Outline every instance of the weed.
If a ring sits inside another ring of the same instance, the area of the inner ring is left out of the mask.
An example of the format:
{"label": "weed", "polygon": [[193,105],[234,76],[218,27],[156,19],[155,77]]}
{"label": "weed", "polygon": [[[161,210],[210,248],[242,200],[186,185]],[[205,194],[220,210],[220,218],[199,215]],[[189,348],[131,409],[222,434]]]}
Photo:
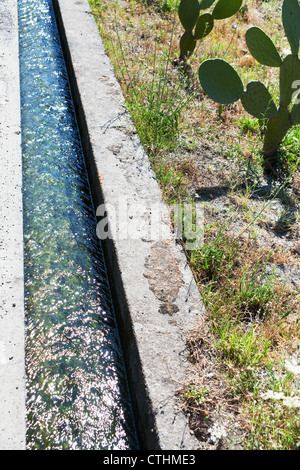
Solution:
{"label": "weed", "polygon": [[193,251],[190,256],[191,265],[195,273],[204,277],[207,281],[218,282],[221,276],[229,276],[234,268],[236,263],[236,257],[238,250],[238,244],[232,240],[233,239],[224,233],[227,225],[225,223],[217,232],[210,237],[210,228],[207,226],[207,234],[210,241],[204,244],[204,247],[200,250]]}
{"label": "weed", "polygon": [[294,410],[285,406],[280,402],[276,401],[270,401],[268,402],[254,399],[247,404],[248,408],[247,411],[251,418],[246,446],[244,450],[296,450],[298,447],[298,443],[300,427],[299,417]]}
{"label": "weed", "polygon": [[227,318],[228,319],[223,319],[221,323],[215,327],[215,331],[217,334],[216,344],[225,363],[243,368],[248,367],[248,368],[260,366],[270,350],[270,344],[268,340],[257,334],[256,329],[252,324],[250,331],[245,331],[239,322],[235,322]]}
{"label": "weed", "polygon": [[274,296],[276,281],[276,275],[274,271],[272,274],[266,274],[266,264],[257,263],[256,265],[249,270],[249,266],[243,270],[236,293],[236,301],[241,312],[244,312],[244,316],[257,317],[263,318],[270,314],[272,309],[272,301]]}
{"label": "weed", "polygon": [[198,405],[199,405],[205,400],[208,393],[208,391],[206,388],[200,389],[196,386],[190,385],[187,390],[184,394],[185,398],[190,402],[195,402],[197,406]]}
{"label": "weed", "polygon": [[167,162],[158,158],[154,163],[153,163],[157,178],[161,185],[166,202],[170,204],[182,201],[188,197],[187,187],[187,183],[186,178],[180,168],[174,167]]}
{"label": "weed", "polygon": [[236,122],[241,125],[242,131],[242,132],[248,135],[249,134],[254,134],[258,132],[259,130],[259,120],[257,119],[252,119],[247,117],[247,118],[240,119]]}
{"label": "weed", "polygon": [[153,63],[151,69],[152,80],[139,83],[131,73],[128,63],[128,57],[125,52],[118,29],[117,20],[115,23],[118,41],[118,47],[121,54],[123,64],[122,79],[127,85],[127,97],[126,102],[142,142],[150,157],[155,156],[163,149],[171,149],[178,145],[179,128],[182,110],[187,107],[193,96],[186,97],[183,91],[179,78],[175,84],[172,76],[171,64],[170,51],[173,39],[173,28],[172,30],[168,48],[163,55],[158,56],[155,44],[154,50]]}
{"label": "weed", "polygon": [[248,450],[254,450],[262,448],[266,450],[292,450],[297,449],[299,436],[300,426],[299,414],[296,412],[299,402],[297,406],[297,381],[294,374],[287,371],[280,365],[274,367],[269,361],[266,365],[264,377],[260,381],[253,395],[253,399],[245,404],[245,410],[250,418],[249,431],[246,448]]}

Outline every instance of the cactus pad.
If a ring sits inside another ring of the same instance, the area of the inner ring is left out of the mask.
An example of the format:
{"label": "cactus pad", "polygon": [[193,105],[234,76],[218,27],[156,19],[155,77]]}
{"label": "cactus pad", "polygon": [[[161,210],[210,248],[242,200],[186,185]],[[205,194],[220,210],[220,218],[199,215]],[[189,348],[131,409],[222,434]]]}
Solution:
{"label": "cactus pad", "polygon": [[263,151],[265,156],[270,156],[274,154],[278,146],[290,128],[292,124],[290,119],[290,115],[289,111],[285,108],[279,108],[278,113],[270,118],[268,122],[267,129],[264,140],[264,147]]}
{"label": "cactus pad", "polygon": [[241,101],[246,111],[254,117],[261,119],[264,118],[270,119],[269,118],[277,113],[277,109],[275,104],[269,92],[265,86],[261,82],[257,81],[253,81],[248,83],[246,93],[245,91],[241,97]]}
{"label": "cactus pad", "polygon": [[286,0],[283,2],[282,13],[282,20],[285,32],[286,35],[290,44],[292,53],[297,55],[299,50],[300,30],[300,8],[298,0]]}
{"label": "cactus pad", "polygon": [[291,117],[292,125],[299,125],[300,123],[300,103],[296,103],[298,104],[294,104],[294,107],[293,105],[290,115],[291,113]]}
{"label": "cactus pad", "polygon": [[182,35],[182,36],[180,40],[180,52],[181,56],[187,56],[191,54],[194,50],[196,46],[196,41],[193,36],[191,32],[187,31]]}
{"label": "cactus pad", "polygon": [[288,55],[284,60],[280,68],[280,105],[283,107],[287,107],[291,102],[293,94],[295,90],[293,87],[293,82],[300,80],[300,61],[298,57],[294,55]]}
{"label": "cactus pad", "polygon": [[217,4],[215,6],[212,13],[214,19],[219,20],[227,18],[232,16],[236,13],[237,13],[240,8],[242,4],[243,0],[219,0]]}
{"label": "cactus pad", "polygon": [[200,6],[199,5],[198,0],[181,0],[178,11],[179,18],[181,23],[183,27],[186,31],[192,31],[197,22],[200,10]]}
{"label": "cactus pad", "polygon": [[202,0],[200,3],[200,9],[203,10],[204,10],[210,7],[215,1],[216,0]]}
{"label": "cactus pad", "polygon": [[199,16],[194,33],[194,38],[197,39],[201,39],[208,35],[210,33],[213,28],[214,24],[214,20],[211,14],[207,13],[203,14],[203,15]]}
{"label": "cactus pad", "polygon": [[203,61],[199,68],[199,78],[204,91],[215,101],[222,104],[227,104],[232,103],[240,99],[243,93],[243,85],[239,76],[232,66],[222,59],[209,59],[204,61]]}
{"label": "cactus pad", "polygon": [[275,46],[270,38],[260,28],[256,27],[251,27],[246,33],[246,42],[249,50],[253,57],[259,62],[264,65],[275,67],[279,67],[282,62],[281,58]]}

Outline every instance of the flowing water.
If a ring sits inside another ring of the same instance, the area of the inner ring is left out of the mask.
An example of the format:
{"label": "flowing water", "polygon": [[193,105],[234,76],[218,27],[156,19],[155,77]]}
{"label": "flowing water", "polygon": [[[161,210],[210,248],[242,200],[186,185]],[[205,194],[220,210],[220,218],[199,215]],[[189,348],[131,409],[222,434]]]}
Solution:
{"label": "flowing water", "polygon": [[82,150],[65,66],[51,0],[18,0],[20,57],[22,137],[24,177],[24,208],[26,344],[27,404],[27,449],[136,449],[138,445],[134,428],[123,360],[101,245],[96,236],[96,223]]}

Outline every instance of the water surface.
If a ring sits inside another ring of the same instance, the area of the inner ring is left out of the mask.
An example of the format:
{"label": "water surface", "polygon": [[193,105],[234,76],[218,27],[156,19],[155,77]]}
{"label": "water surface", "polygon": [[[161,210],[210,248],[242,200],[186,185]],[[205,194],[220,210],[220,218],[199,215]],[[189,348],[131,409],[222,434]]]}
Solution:
{"label": "water surface", "polygon": [[22,141],[23,147],[24,193],[26,347],[27,397],[27,449],[137,449],[125,371],[100,241],[96,238],[96,223],[79,135],[51,0],[18,0],[19,20]]}

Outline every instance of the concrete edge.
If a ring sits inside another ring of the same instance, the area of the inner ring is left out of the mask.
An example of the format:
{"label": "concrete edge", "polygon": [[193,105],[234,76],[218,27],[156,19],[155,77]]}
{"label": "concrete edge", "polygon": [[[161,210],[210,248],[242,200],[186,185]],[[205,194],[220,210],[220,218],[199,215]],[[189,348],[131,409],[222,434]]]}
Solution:
{"label": "concrete edge", "polygon": [[[132,123],[124,107],[124,99],[105,50],[87,0],[53,0],[60,35],[70,79],[71,88],[85,155],[94,204],[98,215],[98,233],[104,238],[103,245],[126,364],[137,429],[143,449],[152,450],[160,449],[173,450],[183,449],[194,450],[198,449],[198,442],[189,430],[187,417],[177,405],[176,392],[185,379],[189,366],[186,349],[186,336],[195,324],[205,317],[205,309],[185,256],[180,246],[176,244],[170,225],[169,212],[162,199],[160,190]],[[110,231],[110,237],[106,232],[108,226]]]}
{"label": "concrete edge", "polygon": [[22,189],[22,160],[21,137],[19,62],[18,31],[18,13],[16,0],[1,0],[0,5],[0,145],[1,150],[0,197],[1,201],[0,208],[0,450],[25,450],[26,416],[25,398],[26,394],[25,365],[25,329],[24,306],[24,269],[23,246],[23,212]]}

